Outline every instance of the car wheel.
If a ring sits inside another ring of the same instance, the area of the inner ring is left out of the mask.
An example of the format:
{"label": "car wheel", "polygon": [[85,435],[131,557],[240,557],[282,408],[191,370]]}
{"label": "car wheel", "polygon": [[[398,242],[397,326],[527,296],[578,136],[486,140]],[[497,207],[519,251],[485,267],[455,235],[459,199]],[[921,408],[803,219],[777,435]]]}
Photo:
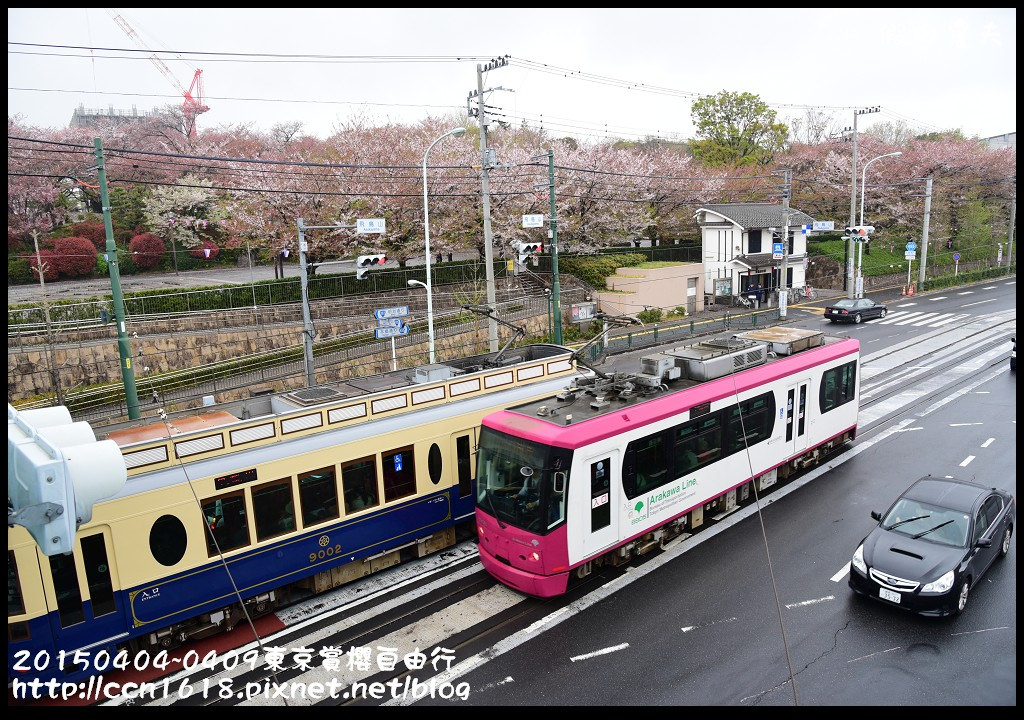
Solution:
{"label": "car wheel", "polygon": [[857,324],[861,323],[862,319],[862,314],[858,313],[854,315],[853,321],[856,325]]}
{"label": "car wheel", "polygon": [[1012,526],[1007,526],[1004,532],[1001,545],[1000,547],[999,556],[1001,558],[1006,556],[1009,549],[1012,532]]}
{"label": "car wheel", "polygon": [[957,607],[954,615],[961,615],[964,611],[967,605],[970,587],[970,583],[968,578],[964,578],[957,593]]}
{"label": "car wheel", "polygon": [[887,309],[883,308],[884,309],[881,309],[879,317],[882,318],[886,317],[887,313]]}

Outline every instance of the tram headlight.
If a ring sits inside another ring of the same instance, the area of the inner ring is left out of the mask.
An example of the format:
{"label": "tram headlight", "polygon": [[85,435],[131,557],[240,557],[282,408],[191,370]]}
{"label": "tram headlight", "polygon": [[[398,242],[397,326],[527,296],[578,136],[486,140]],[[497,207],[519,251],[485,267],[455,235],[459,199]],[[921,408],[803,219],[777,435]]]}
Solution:
{"label": "tram headlight", "polygon": [[863,544],[861,544],[853,554],[851,562],[853,566],[863,574],[867,575],[867,567],[863,557]]}

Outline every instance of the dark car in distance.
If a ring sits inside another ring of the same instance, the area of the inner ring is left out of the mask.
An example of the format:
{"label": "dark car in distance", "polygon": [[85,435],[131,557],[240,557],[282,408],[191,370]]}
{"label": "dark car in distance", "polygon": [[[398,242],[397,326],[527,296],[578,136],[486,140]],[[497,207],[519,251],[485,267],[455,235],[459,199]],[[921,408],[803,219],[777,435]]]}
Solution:
{"label": "dark car in distance", "polygon": [[928,616],[960,615],[966,607],[969,594],[995,560],[1008,554],[1015,521],[1015,497],[1006,491],[956,479],[927,476],[918,480],[898,498],[884,515],[873,511],[870,516],[880,522],[856,548],[851,561],[849,585],[856,593],[902,609]]}
{"label": "dark car in distance", "polygon": [[865,320],[876,318],[884,318],[887,313],[887,306],[883,304],[868,298],[843,298],[826,307],[823,315],[832,322],[848,322],[859,323]]}

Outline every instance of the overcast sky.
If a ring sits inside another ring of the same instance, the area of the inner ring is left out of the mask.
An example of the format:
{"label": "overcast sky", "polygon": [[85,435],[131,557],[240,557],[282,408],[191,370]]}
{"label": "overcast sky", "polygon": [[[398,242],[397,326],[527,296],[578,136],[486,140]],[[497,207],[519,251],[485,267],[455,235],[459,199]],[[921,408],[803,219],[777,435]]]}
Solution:
{"label": "overcast sky", "polygon": [[165,51],[160,56],[186,89],[200,68],[208,111],[199,117],[199,129],[249,122],[264,130],[279,122],[302,121],[307,132],[322,137],[355,115],[375,124],[389,121],[405,123],[465,111],[467,95],[477,87],[477,65],[507,54],[511,64],[486,74],[484,88],[508,88],[487,94],[488,103],[513,124],[543,125],[557,135],[692,138],[691,105],[695,97],[725,90],[754,93],[773,106],[781,120],[803,115],[810,108],[833,114],[841,125],[852,125],[854,109],[880,105],[881,112],[860,116],[858,127],[903,120],[917,132],[959,127],[968,136],[988,137],[1016,131],[1016,9],[827,9],[823,10],[547,9],[152,9],[8,8],[8,115],[38,127],[66,128],[76,106],[144,111],[182,99],[171,80],[164,76],[139,48],[111,17],[119,12],[149,50],[186,52],[184,61]]}

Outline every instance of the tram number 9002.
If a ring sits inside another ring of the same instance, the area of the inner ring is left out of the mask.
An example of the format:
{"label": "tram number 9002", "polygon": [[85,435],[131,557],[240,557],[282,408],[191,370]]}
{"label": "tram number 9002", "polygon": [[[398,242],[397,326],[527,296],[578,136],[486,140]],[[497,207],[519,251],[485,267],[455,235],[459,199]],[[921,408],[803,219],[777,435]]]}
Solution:
{"label": "tram number 9002", "polygon": [[327,547],[316,552],[309,553],[309,562],[313,563],[342,554],[342,548],[340,544],[336,544],[332,547]]}

